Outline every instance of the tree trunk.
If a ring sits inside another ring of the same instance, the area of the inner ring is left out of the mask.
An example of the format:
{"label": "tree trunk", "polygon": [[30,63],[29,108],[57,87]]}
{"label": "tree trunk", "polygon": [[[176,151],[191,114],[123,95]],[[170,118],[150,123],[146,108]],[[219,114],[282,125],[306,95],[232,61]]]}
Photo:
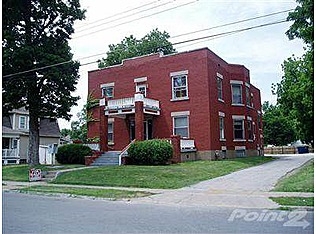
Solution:
{"label": "tree trunk", "polygon": [[29,165],[32,166],[39,165],[39,123],[39,119],[36,113],[30,109],[29,116],[29,153],[28,151]]}

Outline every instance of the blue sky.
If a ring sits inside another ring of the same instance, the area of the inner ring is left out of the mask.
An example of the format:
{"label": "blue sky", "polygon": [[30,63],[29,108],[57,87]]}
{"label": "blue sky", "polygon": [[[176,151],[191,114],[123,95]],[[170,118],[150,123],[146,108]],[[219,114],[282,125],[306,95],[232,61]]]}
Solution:
{"label": "blue sky", "polygon": [[[117,44],[126,36],[134,35],[136,38],[140,38],[155,28],[169,33],[171,43],[240,29],[285,19],[288,13],[280,14],[229,26],[218,28],[180,37],[172,38],[174,36],[246,19],[295,8],[297,4],[294,0],[270,1],[266,0],[240,1],[184,0],[118,0],[112,1],[80,0],[82,7],[87,10],[86,20],[75,24],[75,33],[70,43],[75,59],[102,53],[106,53],[109,44]],[[302,56],[304,43],[297,39],[290,42],[285,34],[291,24],[288,22],[279,24],[255,29],[211,40],[182,44],[174,47],[179,52],[207,47],[229,63],[242,64],[250,70],[251,82],[261,90],[262,103],[265,101],[276,102],[276,97],[271,94],[271,84],[280,82],[282,75],[281,63],[291,55]],[[71,119],[76,120],[76,113],[81,110],[87,96],[87,72],[97,68],[97,63],[80,67],[80,78],[75,95],[79,95],[81,99],[76,107],[72,108],[71,113],[75,116]],[[81,60],[81,64],[95,61],[103,55]],[[70,123],[59,119],[60,128],[70,128]],[[119,13],[127,11],[124,15]],[[134,8],[138,10],[129,11]],[[150,8],[154,9],[144,11]]]}

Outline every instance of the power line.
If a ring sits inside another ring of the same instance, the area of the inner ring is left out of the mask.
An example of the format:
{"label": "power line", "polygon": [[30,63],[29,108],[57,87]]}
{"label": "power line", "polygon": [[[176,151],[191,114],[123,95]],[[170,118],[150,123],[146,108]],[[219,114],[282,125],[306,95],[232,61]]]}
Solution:
{"label": "power line", "polygon": [[[122,19],[129,18],[127,17],[133,16],[140,13],[148,11],[153,9],[158,8],[165,5],[169,4],[175,0],[173,0],[165,3],[163,3],[161,4],[153,7],[136,12],[119,18],[117,19],[112,20],[99,24],[92,26],[86,29],[83,29],[76,32],[78,33],[83,32],[89,30],[90,30],[97,27],[112,23],[118,21]],[[110,18],[114,18],[112,17],[107,17]],[[144,7],[143,5],[141,8]]]}
{"label": "power line", "polygon": [[101,19],[94,21],[91,22],[81,26],[77,27],[77,29],[86,27],[92,24],[94,24],[102,21],[105,20],[112,18],[114,18],[120,15],[122,15],[129,12],[139,9],[140,9],[153,4],[160,1],[161,0],[158,0],[151,2],[144,5],[133,8],[125,11],[121,12],[118,13]]}
{"label": "power line", "polygon": [[267,17],[284,13],[289,12],[294,10],[296,9],[290,9],[288,10],[280,11],[268,14],[255,17],[250,18],[237,21],[223,24],[215,26],[208,28],[195,31],[181,34],[174,36],[170,37],[170,39],[179,37],[191,34],[193,34],[218,28],[228,26],[237,24],[258,19]]}
{"label": "power line", "polygon": [[[206,41],[216,38],[230,35],[241,32],[247,31],[258,28],[274,25],[286,22],[288,21],[285,19],[273,22],[258,25],[241,29],[230,31],[225,32],[211,35],[197,38],[191,39],[186,40],[173,43],[172,44],[172,45],[176,45],[183,44],[196,41],[207,39]],[[67,61],[50,65],[49,65],[42,67],[24,71],[11,74],[3,76],[3,78],[8,78],[19,75],[25,74],[30,72],[37,71],[49,68],[58,66],[72,62],[74,60],[71,60]],[[80,57],[81,60],[93,57],[99,56],[104,54],[105,53],[101,53],[99,54],[92,55],[81,58]],[[94,62],[90,62],[83,64],[79,66],[83,66],[99,62],[97,61],[92,61]]]}
{"label": "power line", "polygon": [[103,31],[120,26],[126,24],[137,21],[138,20],[154,16],[155,15],[159,14],[175,9],[191,4],[199,0],[196,0],[186,3],[170,8],[157,12],[137,18],[133,20],[123,22],[109,27],[98,30],[85,34],[72,38],[73,39],[75,39],[87,36]]}
{"label": "power line", "polygon": [[228,34],[241,32],[246,31],[253,29],[262,27],[269,26],[281,23],[287,22],[286,18],[285,20],[282,20],[274,22],[258,25],[250,27],[237,30],[221,33],[211,35],[197,38],[185,40],[186,41],[175,42],[177,43],[172,43],[172,45],[176,45],[186,43],[195,41],[200,40],[201,40],[214,37]]}

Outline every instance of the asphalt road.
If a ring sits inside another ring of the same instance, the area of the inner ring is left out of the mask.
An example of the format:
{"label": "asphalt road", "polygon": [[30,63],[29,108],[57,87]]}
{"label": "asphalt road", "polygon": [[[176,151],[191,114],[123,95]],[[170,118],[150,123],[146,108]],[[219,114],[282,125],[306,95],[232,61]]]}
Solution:
{"label": "asphalt road", "polygon": [[23,194],[11,192],[3,192],[2,207],[3,211],[2,222],[2,232],[5,233],[288,233],[313,233],[314,225],[314,212],[305,210],[299,211],[291,211],[269,210],[217,207],[198,207],[176,206],[157,204],[136,204],[125,201],[112,201],[34,195]]}

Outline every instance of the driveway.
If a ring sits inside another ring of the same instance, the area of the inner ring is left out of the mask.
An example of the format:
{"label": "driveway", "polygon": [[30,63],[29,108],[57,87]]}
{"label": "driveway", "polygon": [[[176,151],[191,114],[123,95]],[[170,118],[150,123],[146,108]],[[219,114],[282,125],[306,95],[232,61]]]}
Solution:
{"label": "driveway", "polygon": [[212,206],[231,207],[254,208],[279,208],[278,204],[268,198],[272,196],[281,196],[285,195],[294,196],[311,196],[311,194],[297,193],[285,193],[269,192],[275,185],[279,179],[303,165],[313,158],[314,158],[314,154],[303,154],[299,155],[277,155],[278,159],[264,164],[235,172],[228,175],[205,181],[199,183],[191,186],[176,190],[163,192],[163,193],[143,198],[135,199],[130,202],[137,203],[150,203],[170,205],[193,206]]}

